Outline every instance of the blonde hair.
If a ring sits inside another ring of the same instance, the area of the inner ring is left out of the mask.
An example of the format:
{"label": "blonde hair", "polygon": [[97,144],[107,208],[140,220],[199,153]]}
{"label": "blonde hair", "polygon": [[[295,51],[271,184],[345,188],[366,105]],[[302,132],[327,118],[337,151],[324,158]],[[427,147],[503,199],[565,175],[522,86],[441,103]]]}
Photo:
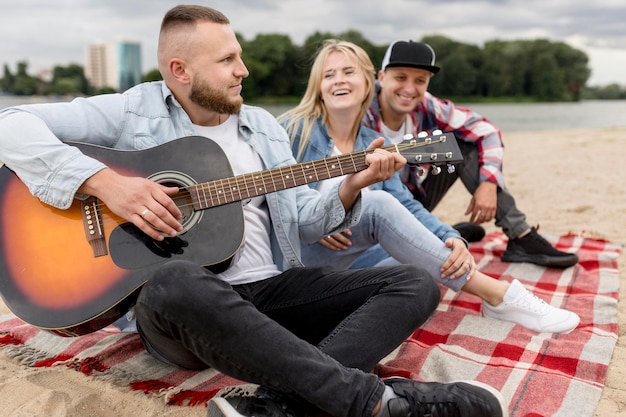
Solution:
{"label": "blonde hair", "polygon": [[300,141],[296,159],[300,158],[308,144],[310,135],[316,120],[321,117],[324,124],[328,125],[328,118],[327,111],[321,99],[321,84],[323,77],[323,66],[329,55],[335,52],[340,52],[355,59],[359,70],[364,76],[366,80],[367,93],[361,105],[359,116],[354,122],[351,132],[351,136],[356,137],[362,119],[369,106],[374,94],[375,68],[367,53],[360,47],[350,42],[333,39],[327,39],[323,44],[316,56],[311,69],[306,90],[299,104],[292,109],[278,116],[279,122],[286,123],[285,128],[293,143],[298,132],[298,126],[302,126],[300,133]]}

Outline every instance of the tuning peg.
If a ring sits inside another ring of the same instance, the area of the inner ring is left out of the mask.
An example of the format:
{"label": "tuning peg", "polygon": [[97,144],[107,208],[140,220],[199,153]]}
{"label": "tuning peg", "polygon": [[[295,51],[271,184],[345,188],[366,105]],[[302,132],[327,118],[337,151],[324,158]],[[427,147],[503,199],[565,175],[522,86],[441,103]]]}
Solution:
{"label": "tuning peg", "polygon": [[418,139],[419,138],[423,138],[428,136],[428,132],[424,131],[422,131],[417,134]]}
{"label": "tuning peg", "polygon": [[437,165],[433,166],[432,165],[430,172],[432,175],[436,175],[440,174],[441,170],[441,168]]}
{"label": "tuning peg", "polygon": [[435,136],[441,135],[444,133],[439,129],[432,131],[432,135]]}
{"label": "tuning peg", "polygon": [[451,164],[447,164],[447,170],[448,174],[451,174],[455,172],[456,171],[456,167],[455,166]]}

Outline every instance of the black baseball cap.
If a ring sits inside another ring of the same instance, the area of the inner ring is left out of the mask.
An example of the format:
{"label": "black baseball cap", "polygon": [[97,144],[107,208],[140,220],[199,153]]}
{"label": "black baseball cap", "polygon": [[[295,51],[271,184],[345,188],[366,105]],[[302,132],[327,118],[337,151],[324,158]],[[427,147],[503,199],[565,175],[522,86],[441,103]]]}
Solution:
{"label": "black baseball cap", "polygon": [[405,41],[399,40],[390,44],[386,52],[382,62],[382,70],[391,67],[407,67],[423,69],[435,74],[441,69],[435,63],[435,53],[431,46],[422,42]]}

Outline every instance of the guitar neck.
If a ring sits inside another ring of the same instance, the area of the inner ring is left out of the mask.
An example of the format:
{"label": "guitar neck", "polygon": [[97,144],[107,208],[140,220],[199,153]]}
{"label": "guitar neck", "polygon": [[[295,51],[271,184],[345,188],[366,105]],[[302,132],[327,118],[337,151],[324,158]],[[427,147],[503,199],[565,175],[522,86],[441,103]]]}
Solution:
{"label": "guitar neck", "polygon": [[[205,209],[258,196],[340,176],[355,173],[367,168],[366,155],[375,149],[368,149],[347,154],[261,171],[243,174],[238,176],[210,181],[191,186],[189,190],[195,209]],[[397,145],[391,145],[381,148],[392,152],[398,152]]]}

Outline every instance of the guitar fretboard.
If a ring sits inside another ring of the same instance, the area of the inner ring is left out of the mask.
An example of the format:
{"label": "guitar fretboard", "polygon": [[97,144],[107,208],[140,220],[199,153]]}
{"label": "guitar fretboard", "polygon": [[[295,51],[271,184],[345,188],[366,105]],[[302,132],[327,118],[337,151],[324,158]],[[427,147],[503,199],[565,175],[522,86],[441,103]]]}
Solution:
{"label": "guitar fretboard", "polygon": [[[188,188],[194,209],[199,210],[205,209],[270,193],[327,179],[358,172],[367,168],[366,158],[367,154],[374,152],[374,148],[302,163],[215,180],[194,185]],[[387,151],[400,153],[406,156],[410,150],[412,164],[438,164],[453,161],[459,156],[449,151],[443,152],[415,152],[413,148],[419,148],[426,145],[441,144],[446,143],[446,135],[441,135],[435,140],[429,138],[419,141],[414,139],[406,140],[399,144],[389,145],[381,148]]]}
{"label": "guitar fretboard", "polygon": [[[194,207],[204,209],[269,193],[283,190],[335,177],[359,172],[367,167],[366,156],[372,149],[363,151],[312,161],[262,171],[254,172],[228,178],[221,179],[198,184],[189,189]],[[383,148],[393,152],[397,147],[394,145]]]}

